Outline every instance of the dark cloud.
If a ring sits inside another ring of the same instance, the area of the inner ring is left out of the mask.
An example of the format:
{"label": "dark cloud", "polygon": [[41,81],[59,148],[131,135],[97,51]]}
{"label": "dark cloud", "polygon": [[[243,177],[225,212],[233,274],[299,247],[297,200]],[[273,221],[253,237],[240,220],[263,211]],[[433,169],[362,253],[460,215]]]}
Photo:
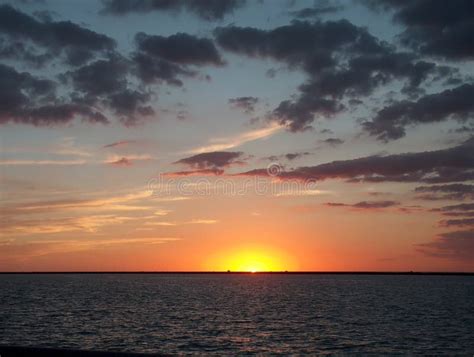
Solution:
{"label": "dark cloud", "polygon": [[218,20],[224,18],[226,15],[231,14],[237,9],[241,7],[245,4],[246,0],[103,0],[104,7],[102,11],[103,14],[122,15],[130,13],[147,13],[153,11],[176,13],[180,12],[184,10],[195,15],[204,20]]}
{"label": "dark cloud", "polygon": [[77,95],[78,100],[91,105],[98,103],[107,105],[125,125],[134,125],[142,119],[155,113],[152,107],[147,104],[151,98],[149,93],[141,92],[130,88],[127,78],[131,70],[130,62],[118,56],[114,56],[107,59],[96,61],[72,71],[67,72],[64,76],[67,80],[71,80]]}
{"label": "dark cloud", "polygon": [[339,103],[335,100],[331,99],[319,98],[307,92],[301,95],[297,101],[290,100],[286,100],[280,103],[277,108],[274,109],[272,116],[282,125],[286,125],[290,131],[296,132],[311,129],[310,123],[312,123],[316,113],[324,117],[331,117],[341,112],[345,109],[344,105]]}
{"label": "dark cloud", "polygon": [[[151,99],[150,93],[135,89],[129,80],[130,75],[137,72],[134,68],[134,63],[114,52],[115,41],[104,35],[91,31],[71,22],[55,22],[50,19],[39,20],[23,13],[8,5],[0,5],[0,58],[24,62],[34,67],[39,67],[54,62],[56,58],[64,59],[69,65],[78,66],[58,76],[61,82],[38,78],[26,72],[19,72],[13,68],[0,64],[2,82],[0,86],[0,122],[18,122],[42,126],[56,125],[68,123],[77,118],[91,122],[109,122],[104,112],[111,111],[126,125],[133,125],[144,117],[154,114],[153,108],[148,104]],[[98,53],[103,57],[98,60],[93,60]]]}
{"label": "dark cloud", "polygon": [[109,162],[107,163],[113,166],[122,166],[128,167],[126,166],[131,166],[133,165],[132,161],[125,157],[123,157],[119,159],[114,161]]}
{"label": "dark cloud", "polygon": [[215,152],[211,152],[199,154],[176,161],[174,164],[181,164],[186,165],[192,168],[199,169],[208,169],[225,168],[237,164],[243,164],[243,161],[241,161],[243,154],[242,152],[230,152],[219,151]]}
{"label": "dark cloud", "polygon": [[43,52],[39,52],[35,47],[22,42],[7,40],[0,38],[0,59],[7,60],[25,62],[28,66],[32,66],[34,68],[39,68],[45,65],[49,61],[53,60],[53,56],[49,53]]}
{"label": "dark cloud", "polygon": [[[153,89],[148,85],[165,83],[170,85],[183,86],[182,77],[196,77],[199,73],[193,67],[208,65],[220,66],[224,64],[214,44],[211,40],[180,33],[166,37],[160,36],[149,36],[140,32],[136,37],[137,50],[128,59],[115,52],[116,42],[104,35],[91,31],[71,22],[56,22],[51,19],[39,20],[21,12],[8,5],[0,5],[0,58],[16,62],[21,61],[35,68],[55,62],[58,58],[75,67],[59,75],[60,82],[38,78],[26,72],[19,72],[7,66],[1,65],[2,83],[0,83],[0,122],[19,122],[37,125],[55,125],[69,122],[77,118],[91,122],[109,122],[104,113],[109,112],[113,114],[126,126],[134,125],[156,113],[150,103],[154,98]],[[196,9],[206,4],[195,4]],[[219,4],[213,4],[218,9]],[[93,58],[100,55],[100,59]]]}
{"label": "dark cloud", "polygon": [[263,158],[263,160],[267,160],[271,161],[276,162],[280,160],[285,159],[289,161],[291,161],[307,156],[312,155],[312,153],[308,152],[292,152],[294,153],[289,153],[281,155],[274,155],[268,156]]}
{"label": "dark cloud", "polygon": [[372,121],[363,123],[364,128],[371,134],[384,141],[398,139],[405,136],[405,128],[412,125],[437,122],[450,119],[455,119],[461,121],[472,121],[474,110],[474,85],[470,84],[464,84],[456,88],[445,90],[439,93],[427,95],[414,102],[410,101],[406,101],[396,102],[380,110],[376,116]]}
{"label": "dark cloud", "polygon": [[336,146],[340,145],[344,143],[344,141],[338,138],[327,138],[329,139],[322,140],[322,142],[331,146]]}
{"label": "dark cloud", "polygon": [[211,65],[220,66],[224,63],[213,42],[209,39],[203,38],[199,38],[195,36],[183,33],[178,33],[167,37],[155,35],[148,35],[144,33],[139,33],[134,37],[139,51],[154,57],[160,58],[167,61],[183,65]]}
{"label": "dark cloud", "polygon": [[[0,35],[9,40],[14,47],[16,43],[23,43],[24,48],[20,49],[16,48],[17,59],[29,58],[39,64],[47,62],[41,60],[42,56],[47,56],[48,60],[52,54],[63,55],[66,62],[72,65],[80,65],[91,58],[98,53],[104,53],[114,50],[116,44],[114,40],[106,36],[87,29],[80,26],[69,21],[40,21],[8,5],[0,5]],[[46,51],[35,58],[31,58],[31,49],[27,50],[27,44],[26,41],[45,50]]]}
{"label": "dark cloud", "polygon": [[157,82],[165,82],[170,85],[179,86],[183,86],[182,77],[196,77],[198,74],[195,67],[208,65],[217,66],[222,66],[224,63],[214,44],[211,40],[182,33],[175,34],[168,37],[138,33],[135,38],[138,51],[131,55],[134,66],[134,72],[145,84],[149,84]]}
{"label": "dark cloud", "polygon": [[[370,156],[356,159],[335,161],[315,166],[301,167],[288,171],[282,171],[278,177],[282,179],[310,180],[345,179],[354,182],[416,182],[439,183],[472,180],[474,176],[474,140],[470,139],[462,144],[451,148],[439,150],[414,153],[408,153],[383,156]],[[238,174],[238,175],[257,176],[268,176],[267,169],[257,169]]]}
{"label": "dark cloud", "polygon": [[81,104],[71,103],[62,104],[58,103],[59,104],[50,104],[26,109],[20,113],[21,114],[12,118],[11,121],[18,122],[25,124],[31,124],[37,126],[49,126],[69,123],[78,117],[85,121],[92,123],[98,123],[107,124],[109,121],[101,112],[97,111],[90,107]]}
{"label": "dark cloud", "polygon": [[325,203],[326,206],[333,207],[346,207],[358,209],[376,209],[387,208],[399,205],[401,203],[394,201],[363,201],[353,204],[348,204],[331,202]]}
{"label": "dark cloud", "polygon": [[474,226],[474,218],[465,218],[461,219],[458,219],[442,220],[440,223],[441,226],[446,227],[454,227],[452,226],[459,227],[466,227]]}
{"label": "dark cloud", "polygon": [[474,203],[464,203],[462,204],[452,205],[443,207],[440,209],[439,210],[443,212],[450,211],[474,211]]}
{"label": "dark cloud", "polygon": [[234,108],[240,109],[244,111],[246,114],[250,114],[254,112],[256,104],[259,102],[259,98],[250,96],[244,96],[246,97],[242,97],[232,98],[228,100],[229,104]]}
{"label": "dark cloud", "polygon": [[439,69],[435,64],[418,60],[413,54],[397,52],[393,47],[371,35],[365,28],[358,27],[346,20],[339,21],[313,22],[295,21],[288,25],[269,30],[237,26],[218,27],[214,32],[219,45],[226,50],[239,54],[255,58],[268,58],[283,62],[290,68],[300,68],[308,74],[309,79],[299,87],[300,94],[297,98],[281,102],[270,115],[270,119],[285,125],[292,131],[306,130],[316,117],[332,117],[345,109],[342,99],[346,97],[355,98],[369,95],[378,87],[396,79],[406,81],[404,91],[413,94],[418,94],[420,84],[427,79],[430,74],[439,74]]}
{"label": "dark cloud", "polygon": [[400,34],[400,39],[403,44],[423,54],[456,60],[472,59],[474,55],[474,3],[470,0],[460,0],[452,2],[424,0],[412,1],[394,1],[390,0],[380,1],[368,0],[369,5],[374,8],[390,8],[394,10],[394,20],[405,26],[405,30]]}
{"label": "dark cloud", "polygon": [[141,53],[135,53],[132,58],[134,62],[137,76],[146,84],[151,84],[157,82],[165,82],[170,85],[181,87],[183,83],[180,77],[193,77],[197,75],[196,71],[188,69],[184,67],[159,58],[155,58],[149,55]]}
{"label": "dark cloud", "polygon": [[[454,205],[446,206],[439,208],[432,209],[431,211],[441,213],[443,216],[450,217],[450,219],[440,220],[440,226],[445,227],[470,227],[474,226],[474,203],[465,203],[463,204],[458,204]],[[455,217],[454,219],[451,217]]]}
{"label": "dark cloud", "polygon": [[288,153],[284,155],[285,158],[290,161],[312,154],[309,152],[297,152],[295,153]]}
{"label": "dark cloud", "polygon": [[330,129],[322,129],[321,131],[320,129],[320,134],[334,134],[334,132]]}
{"label": "dark cloud", "polygon": [[416,246],[419,251],[429,256],[459,260],[463,260],[471,262],[474,255],[474,229],[469,230],[455,231],[440,234],[437,239],[431,242],[420,244]]}
{"label": "dark cloud", "polygon": [[320,70],[333,64],[332,52],[343,46],[348,46],[353,49],[358,48],[379,49],[380,44],[364,30],[355,26],[346,20],[319,22],[312,23],[296,21],[289,25],[282,26],[268,31],[256,28],[229,26],[216,28],[215,33],[218,44],[227,50],[252,57],[271,58],[294,65]]}
{"label": "dark cloud", "polygon": [[218,176],[224,174],[224,169],[212,168],[210,169],[200,169],[181,171],[169,172],[164,174],[164,176],[171,177],[176,177],[197,176]]}
{"label": "dark cloud", "polygon": [[451,212],[447,211],[449,212],[443,212],[443,216],[454,217],[474,217],[474,211],[465,211],[455,212]]}
{"label": "dark cloud", "polygon": [[107,118],[99,112],[85,105],[74,103],[61,101],[56,95],[56,84],[49,80],[37,78],[26,72],[19,73],[13,68],[0,64],[0,111],[0,123],[13,122],[43,126],[67,123],[78,117],[90,122],[97,122],[108,123]]}
{"label": "dark cloud", "polygon": [[77,91],[81,92],[87,96],[94,97],[111,93],[125,89],[127,84],[126,77],[128,70],[127,64],[123,59],[114,57],[106,60],[99,60],[79,68],[66,74],[72,81],[74,87]]}
{"label": "dark cloud", "polygon": [[414,189],[417,194],[417,199],[434,200],[459,200],[470,199],[474,200],[474,185],[462,184],[451,184],[447,185],[427,186],[421,186]]}
{"label": "dark cloud", "polygon": [[135,141],[133,140],[121,140],[103,146],[103,148],[109,148],[120,147],[127,146],[130,144],[135,143]]}
{"label": "dark cloud", "polygon": [[156,113],[150,105],[146,105],[150,99],[150,95],[147,93],[143,93],[135,90],[125,89],[125,90],[111,94],[108,98],[108,104],[121,119],[122,122],[127,126],[135,125],[140,118],[152,116]]}

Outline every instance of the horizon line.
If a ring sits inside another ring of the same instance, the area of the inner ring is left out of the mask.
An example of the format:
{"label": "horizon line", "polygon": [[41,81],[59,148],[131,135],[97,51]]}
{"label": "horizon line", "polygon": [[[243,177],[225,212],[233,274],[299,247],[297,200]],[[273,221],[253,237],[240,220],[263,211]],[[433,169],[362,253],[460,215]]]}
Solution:
{"label": "horizon line", "polygon": [[255,272],[247,271],[0,271],[0,274],[169,274],[173,275],[182,274],[195,274],[238,275],[254,275],[263,274],[286,275],[319,275],[317,274],[324,275],[463,275],[474,276],[474,271],[471,272],[467,271],[410,271],[253,271]]}

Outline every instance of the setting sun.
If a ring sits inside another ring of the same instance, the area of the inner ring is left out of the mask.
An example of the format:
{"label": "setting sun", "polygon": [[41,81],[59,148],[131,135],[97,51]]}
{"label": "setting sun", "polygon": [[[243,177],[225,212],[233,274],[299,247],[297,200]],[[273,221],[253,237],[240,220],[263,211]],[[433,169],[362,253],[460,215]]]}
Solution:
{"label": "setting sun", "polygon": [[229,252],[221,253],[218,257],[214,258],[210,264],[214,270],[255,273],[260,272],[283,271],[288,270],[293,266],[290,263],[290,259],[281,253],[274,250],[259,248],[250,248],[248,249],[243,249],[236,252]]}

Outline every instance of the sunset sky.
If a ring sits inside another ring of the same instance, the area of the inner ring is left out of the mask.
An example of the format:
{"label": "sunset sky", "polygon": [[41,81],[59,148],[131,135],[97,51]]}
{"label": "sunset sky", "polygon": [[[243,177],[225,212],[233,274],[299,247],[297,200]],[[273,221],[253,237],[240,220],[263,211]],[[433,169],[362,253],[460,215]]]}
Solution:
{"label": "sunset sky", "polygon": [[87,1],[0,1],[0,271],[136,271],[266,270],[345,271],[474,271],[474,1],[419,1],[189,0],[121,0]]}

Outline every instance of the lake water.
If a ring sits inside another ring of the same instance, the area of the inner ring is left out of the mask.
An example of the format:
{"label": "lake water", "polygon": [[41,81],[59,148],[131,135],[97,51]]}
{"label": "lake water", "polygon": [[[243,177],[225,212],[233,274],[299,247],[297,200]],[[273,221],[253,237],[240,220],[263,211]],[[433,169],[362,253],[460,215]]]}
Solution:
{"label": "lake water", "polygon": [[235,275],[183,274],[178,275],[156,274],[110,274],[88,275],[82,274],[26,275],[0,275],[0,344],[113,351],[181,353],[214,353],[218,354],[255,353],[379,353],[474,354],[474,276],[362,275],[280,275],[257,274]]}

